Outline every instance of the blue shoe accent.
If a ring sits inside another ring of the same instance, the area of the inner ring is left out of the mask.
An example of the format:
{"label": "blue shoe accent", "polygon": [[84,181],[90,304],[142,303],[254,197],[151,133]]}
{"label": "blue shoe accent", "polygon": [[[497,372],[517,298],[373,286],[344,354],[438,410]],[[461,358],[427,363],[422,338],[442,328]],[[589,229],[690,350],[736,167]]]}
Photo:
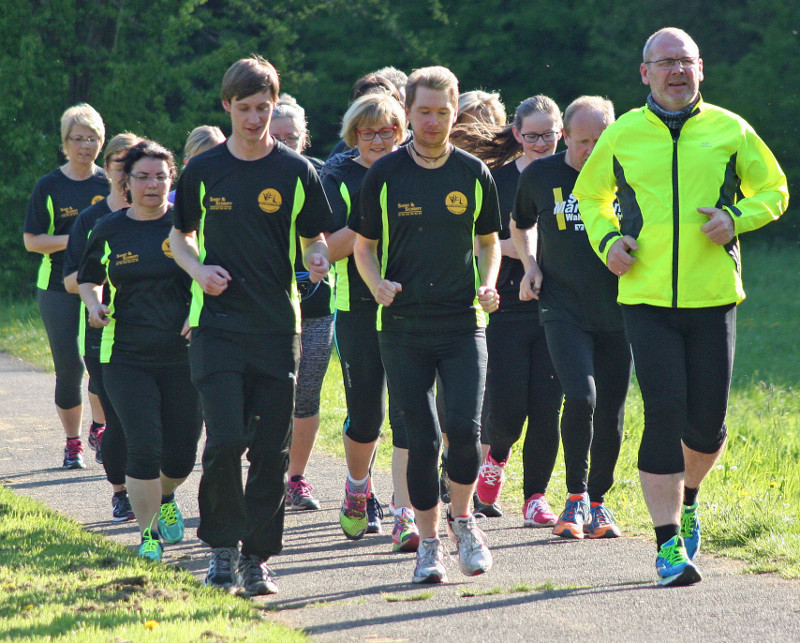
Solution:
{"label": "blue shoe accent", "polygon": [[656,567],[659,578],[658,583],[663,586],[682,586],[694,584],[701,580],[701,575],[688,556],[683,540],[680,536],[675,536],[662,545],[656,559]]}
{"label": "blue shoe accent", "polygon": [[159,539],[153,536],[150,528],[146,528],[142,534],[142,542],[138,551],[138,556],[144,558],[158,562],[162,561],[163,547]]}
{"label": "blue shoe accent", "polygon": [[684,505],[681,520],[680,536],[683,538],[689,559],[694,560],[700,548],[701,536],[701,530],[698,515],[698,503],[696,502],[691,506]]}

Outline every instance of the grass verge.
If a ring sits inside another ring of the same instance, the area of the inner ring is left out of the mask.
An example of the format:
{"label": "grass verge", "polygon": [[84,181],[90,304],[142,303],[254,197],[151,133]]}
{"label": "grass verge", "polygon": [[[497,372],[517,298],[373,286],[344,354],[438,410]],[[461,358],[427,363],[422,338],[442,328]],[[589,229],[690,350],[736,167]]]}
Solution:
{"label": "grass verge", "polygon": [[269,620],[252,601],[201,586],[189,573],[178,568],[143,562],[128,550],[100,536],[83,531],[78,524],[51,511],[44,506],[0,486],[0,638],[19,641],[79,641],[83,643],[132,642],[204,642],[213,643],[257,641],[296,642],[309,640],[303,634]]}

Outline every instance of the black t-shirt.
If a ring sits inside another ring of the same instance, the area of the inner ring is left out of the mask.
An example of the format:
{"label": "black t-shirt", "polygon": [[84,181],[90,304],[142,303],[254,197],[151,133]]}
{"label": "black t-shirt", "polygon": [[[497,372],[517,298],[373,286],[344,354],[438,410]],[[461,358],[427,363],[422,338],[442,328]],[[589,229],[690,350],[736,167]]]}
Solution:
{"label": "black t-shirt", "polygon": [[103,284],[106,280],[110,296],[110,323],[102,329],[100,362],[140,363],[166,365],[181,363],[188,359],[187,343],[180,333],[189,311],[191,278],[175,263],[170,247],[171,212],[156,220],[136,220],[129,217],[127,207],[106,216],[96,224],[90,236],[78,272],[78,283]]}
{"label": "black t-shirt", "polygon": [[[500,296],[500,304],[498,310],[491,314],[493,319],[506,318],[513,313],[514,319],[523,317],[531,320],[534,324],[538,319],[538,306],[535,300],[527,301],[521,301],[519,297],[519,288],[525,272],[521,261],[507,256],[503,256],[497,282],[497,289]],[[501,239],[510,239],[510,220],[516,196],[520,173],[514,160],[505,165],[492,171],[492,175],[495,180],[498,192],[502,229],[499,235]]]}
{"label": "black t-shirt", "polygon": [[[79,214],[72,227],[63,260],[63,273],[65,277],[77,271],[91,232],[98,220],[111,212],[108,203],[108,199],[104,199],[86,209]],[[79,345],[82,354],[91,358],[99,359],[102,330],[91,326],[88,322],[88,310],[82,305],[83,314],[81,318],[79,337]],[[103,292],[103,303],[108,304],[109,300],[108,288],[104,287]]]}
{"label": "black t-shirt", "polygon": [[173,221],[176,228],[183,232],[197,231],[201,263],[224,267],[233,278],[220,296],[206,296],[196,282],[192,284],[192,325],[214,327],[241,333],[300,333],[300,298],[296,287],[294,265],[297,255],[302,252],[296,237],[312,238],[325,231],[329,221],[330,209],[317,174],[310,162],[278,142],[267,157],[250,161],[235,158],[223,143],[192,159],[178,181]]}
{"label": "black t-shirt", "polygon": [[[24,232],[36,235],[42,234],[57,235],[69,234],[73,224],[79,213],[107,196],[109,192],[109,185],[104,169],[94,165],[92,176],[84,180],[73,180],[66,176],[60,168],[48,174],[38,181],[29,202],[24,228]],[[63,262],[64,250],[43,255],[37,278],[38,289],[63,291]]]}
{"label": "black t-shirt", "polygon": [[442,331],[480,328],[486,326],[486,318],[477,300],[476,291],[480,283],[474,248],[475,235],[485,235],[499,231],[501,227],[496,187],[487,167],[475,157],[456,148],[442,167],[434,169],[421,168],[411,157],[407,149],[402,148],[377,161],[369,170],[362,184],[360,217],[350,219],[350,228],[369,239],[383,241],[382,276],[403,286],[390,307],[379,307],[378,329],[413,331]]}
{"label": "black t-shirt", "polygon": [[[368,170],[362,165],[349,158],[324,175],[322,182],[332,210],[333,218],[330,231],[334,232],[347,227],[350,219],[358,217],[361,186]],[[361,310],[376,310],[377,304],[369,289],[359,274],[353,255],[336,262],[335,308],[342,311]]]}
{"label": "black t-shirt", "polygon": [[528,229],[536,224],[538,228],[538,262],[544,276],[539,301],[542,322],[567,320],[588,331],[608,331],[622,329],[621,312],[616,302],[618,278],[611,273],[591,248],[580,214],[577,200],[572,193],[579,172],[565,163],[565,151],[553,156],[538,160],[529,165],[521,174],[513,215],[514,220],[520,229]]}

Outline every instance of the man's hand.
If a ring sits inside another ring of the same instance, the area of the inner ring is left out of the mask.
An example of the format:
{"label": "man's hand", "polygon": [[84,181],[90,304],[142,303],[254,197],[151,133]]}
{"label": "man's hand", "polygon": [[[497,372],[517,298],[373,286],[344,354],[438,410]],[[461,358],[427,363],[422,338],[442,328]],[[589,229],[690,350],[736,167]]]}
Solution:
{"label": "man's hand", "polygon": [[532,261],[529,268],[520,282],[519,297],[521,301],[528,301],[539,298],[543,277],[542,273],[537,263]]}
{"label": "man's hand", "polygon": [[313,253],[308,257],[309,271],[309,278],[312,283],[317,283],[323,280],[328,273],[330,268],[330,262],[320,253]]}
{"label": "man's hand", "polygon": [[499,295],[496,289],[484,286],[480,286],[477,291],[478,300],[483,310],[487,313],[492,313],[498,309],[500,300]]}
{"label": "man's hand", "polygon": [[616,275],[621,276],[627,273],[631,268],[637,259],[629,253],[638,249],[638,245],[633,237],[626,235],[616,240],[609,250],[607,257],[607,267]]}
{"label": "man's hand", "polygon": [[377,285],[374,295],[377,303],[384,306],[390,306],[393,302],[397,293],[402,291],[402,284],[383,279]]}
{"label": "man's hand", "polygon": [[205,293],[213,296],[217,296],[225,290],[231,280],[230,273],[220,266],[199,264],[196,272],[193,276]]}
{"label": "man's hand", "polygon": [[713,207],[700,207],[697,211],[708,216],[710,220],[700,228],[710,241],[718,245],[723,245],[731,241],[735,235],[735,229],[732,217],[727,211]]}

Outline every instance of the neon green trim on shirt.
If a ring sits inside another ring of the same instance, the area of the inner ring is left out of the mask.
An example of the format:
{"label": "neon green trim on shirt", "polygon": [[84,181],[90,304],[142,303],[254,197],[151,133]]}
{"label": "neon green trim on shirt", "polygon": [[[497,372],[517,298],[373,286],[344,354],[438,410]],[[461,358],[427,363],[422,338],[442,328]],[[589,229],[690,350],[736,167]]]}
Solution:
{"label": "neon green trim on shirt", "polygon": [[[50,254],[43,254],[37,277],[37,288],[44,290],[48,289],[52,268],[52,263]],[[47,233],[49,235],[53,235],[55,231],[55,218],[52,197],[48,194],[46,203],[46,207],[49,214],[50,220]]]}

